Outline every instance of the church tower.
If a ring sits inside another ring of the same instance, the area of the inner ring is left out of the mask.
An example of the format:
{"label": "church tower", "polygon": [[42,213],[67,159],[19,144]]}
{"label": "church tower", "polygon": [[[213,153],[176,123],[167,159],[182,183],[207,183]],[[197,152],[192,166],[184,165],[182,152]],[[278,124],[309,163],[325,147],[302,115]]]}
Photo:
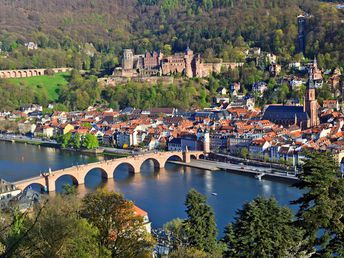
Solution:
{"label": "church tower", "polygon": [[309,127],[313,127],[319,125],[318,108],[318,104],[316,98],[315,89],[315,85],[313,77],[313,69],[309,69],[309,77],[306,90],[304,101],[304,111],[308,114],[309,118]]}

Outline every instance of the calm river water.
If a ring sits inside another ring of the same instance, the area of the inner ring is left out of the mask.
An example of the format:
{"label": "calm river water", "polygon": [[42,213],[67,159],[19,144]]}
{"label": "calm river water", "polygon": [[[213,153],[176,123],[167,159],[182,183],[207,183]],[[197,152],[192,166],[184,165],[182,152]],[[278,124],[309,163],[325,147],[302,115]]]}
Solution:
{"label": "calm river water", "polygon": [[[90,172],[86,177],[86,184],[78,187],[81,195],[101,185],[109,189],[121,192],[127,198],[132,200],[140,207],[148,212],[152,223],[153,227],[161,227],[164,223],[177,217],[181,218],[185,217],[184,205],[185,197],[188,191],[193,188],[206,195],[209,203],[214,209],[220,233],[228,222],[234,219],[236,210],[241,208],[243,204],[258,196],[268,197],[273,196],[283,205],[289,205],[290,201],[299,197],[301,193],[298,189],[291,187],[289,183],[266,180],[259,181],[253,177],[234,174],[223,171],[214,172],[168,164],[165,169],[156,170],[151,162],[147,161],[142,165],[141,173],[133,175],[129,174],[126,165],[121,166],[114,171],[114,178],[104,182],[100,175],[100,171],[95,170]],[[82,163],[93,162],[105,158],[90,156],[48,148],[29,145],[0,142],[0,178],[10,181],[15,181],[35,176],[45,171],[59,169]],[[73,181],[68,177],[61,177],[57,183],[57,188],[60,192],[62,185]],[[211,194],[217,192],[217,196]],[[294,211],[296,207],[291,206]]]}

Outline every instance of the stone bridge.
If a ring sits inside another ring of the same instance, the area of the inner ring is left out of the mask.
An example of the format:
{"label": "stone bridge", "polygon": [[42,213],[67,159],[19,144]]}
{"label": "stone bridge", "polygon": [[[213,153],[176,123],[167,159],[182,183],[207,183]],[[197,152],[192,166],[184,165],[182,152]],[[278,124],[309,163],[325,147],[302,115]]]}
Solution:
{"label": "stone bridge", "polygon": [[54,72],[55,73],[65,72],[70,71],[73,69],[71,68],[48,68],[46,69],[31,69],[11,70],[0,70],[0,78],[4,79],[13,78],[23,78],[28,77],[47,75],[49,70]]}
{"label": "stone bridge", "polygon": [[55,191],[56,187],[56,181],[61,177],[66,175],[71,176],[75,185],[84,184],[86,176],[92,169],[100,169],[102,172],[102,177],[109,179],[109,178],[113,178],[116,168],[122,164],[128,165],[130,172],[139,173],[141,169],[141,165],[148,160],[153,160],[155,168],[163,168],[170,159],[175,158],[186,163],[189,163],[191,159],[199,159],[203,152],[197,151],[192,151],[188,152],[161,152],[151,153],[128,157],[115,159],[75,166],[55,171],[50,171],[49,173],[45,173],[40,176],[19,181],[13,183],[16,187],[22,191],[33,184],[39,184],[48,191],[51,192]]}

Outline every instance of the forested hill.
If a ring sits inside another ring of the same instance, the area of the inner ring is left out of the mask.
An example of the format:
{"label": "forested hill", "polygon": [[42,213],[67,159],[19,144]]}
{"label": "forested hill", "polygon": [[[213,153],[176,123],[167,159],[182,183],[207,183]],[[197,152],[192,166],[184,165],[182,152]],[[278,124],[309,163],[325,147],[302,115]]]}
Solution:
{"label": "forested hill", "polygon": [[[303,10],[313,15],[309,22],[307,42],[307,54],[310,58],[320,53],[324,63],[330,66],[343,65],[344,56],[344,40],[343,11],[338,9],[333,5],[315,0],[111,0],[0,0],[0,35],[1,47],[3,51],[13,52],[24,43],[30,41],[37,42],[41,49],[59,49],[59,51],[71,51],[66,54],[65,60],[59,60],[59,63],[70,65],[68,59],[73,60],[69,56],[83,48],[85,43],[93,43],[98,53],[114,55],[118,59],[112,59],[110,66],[117,62],[123,47],[131,47],[141,53],[145,50],[161,49],[167,52],[182,50],[188,45],[197,52],[202,52],[206,58],[220,57],[226,60],[236,61],[242,57],[235,51],[235,47],[249,46],[258,46],[289,59],[295,54],[295,41],[297,37],[297,23],[296,18]],[[0,68],[31,67],[47,64],[39,61],[30,63],[27,61],[17,62],[20,54],[15,57],[6,61],[0,60]],[[49,53],[41,54],[46,57],[52,55],[63,57],[61,53]]]}

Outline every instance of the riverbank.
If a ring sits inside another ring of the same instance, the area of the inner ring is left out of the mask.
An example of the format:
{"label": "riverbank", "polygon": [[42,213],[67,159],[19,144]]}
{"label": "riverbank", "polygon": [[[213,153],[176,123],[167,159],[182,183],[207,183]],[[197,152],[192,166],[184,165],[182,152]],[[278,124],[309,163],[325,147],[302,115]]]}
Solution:
{"label": "riverbank", "polygon": [[295,182],[299,181],[298,177],[294,173],[290,173],[290,171],[286,171],[274,169],[269,169],[265,167],[252,166],[229,163],[221,162],[206,160],[193,160],[189,163],[186,163],[178,161],[168,161],[171,163],[189,167],[212,171],[223,170],[234,173],[255,176],[258,180],[265,179],[280,179]]}
{"label": "riverbank", "polygon": [[129,156],[129,152],[125,152],[123,151],[117,152],[116,149],[112,148],[108,148],[102,147],[95,149],[91,150],[85,149],[78,149],[78,150],[71,148],[61,148],[61,144],[60,144],[55,141],[51,140],[45,140],[38,138],[31,138],[23,136],[14,135],[4,136],[6,135],[1,135],[0,137],[0,141],[15,143],[26,144],[37,146],[47,147],[59,149],[63,151],[74,152],[82,154],[95,155],[99,155],[110,156],[114,158],[120,158]]}

